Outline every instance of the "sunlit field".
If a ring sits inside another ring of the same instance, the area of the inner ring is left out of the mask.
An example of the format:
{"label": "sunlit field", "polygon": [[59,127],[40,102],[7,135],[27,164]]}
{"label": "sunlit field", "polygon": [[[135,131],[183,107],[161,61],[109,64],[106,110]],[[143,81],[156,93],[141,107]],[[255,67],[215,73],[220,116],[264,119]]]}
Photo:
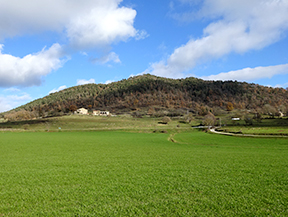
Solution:
{"label": "sunlit field", "polygon": [[107,132],[25,132],[20,133],[10,132],[0,133],[0,216],[194,216],[288,216],[288,143],[286,139],[237,138],[192,131],[188,133],[180,133],[173,135],[174,143],[167,140],[172,135],[160,133],[149,133]]}

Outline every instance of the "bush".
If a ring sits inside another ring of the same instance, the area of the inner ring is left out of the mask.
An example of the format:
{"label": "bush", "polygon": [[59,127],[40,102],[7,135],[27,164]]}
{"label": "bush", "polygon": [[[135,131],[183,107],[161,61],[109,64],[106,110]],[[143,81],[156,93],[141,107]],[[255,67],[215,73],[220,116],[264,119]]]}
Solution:
{"label": "bush", "polygon": [[138,118],[142,118],[143,114],[142,114],[138,111],[133,112],[132,115],[131,113],[132,117]]}
{"label": "bush", "polygon": [[166,116],[162,118],[162,123],[164,124],[168,124],[171,120],[168,116]]}
{"label": "bush", "polygon": [[19,110],[21,111],[11,112],[5,115],[5,119],[7,119],[9,121],[16,121],[29,120],[35,118],[36,116],[34,112],[32,112],[24,110]]}

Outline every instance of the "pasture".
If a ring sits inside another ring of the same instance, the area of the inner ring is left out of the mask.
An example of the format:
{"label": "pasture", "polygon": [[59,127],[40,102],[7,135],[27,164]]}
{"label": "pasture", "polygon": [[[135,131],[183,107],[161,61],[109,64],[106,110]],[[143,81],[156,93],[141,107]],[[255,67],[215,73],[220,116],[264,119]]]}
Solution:
{"label": "pasture", "polygon": [[[181,118],[173,119],[168,125],[159,124],[163,118],[152,118],[148,117],[140,118],[134,118],[129,115],[125,115],[114,117],[101,117],[97,116],[77,115],[72,115],[70,116],[55,117],[47,118],[14,122],[8,122],[0,123],[0,130],[23,131],[41,132],[46,131],[53,132],[61,130],[62,131],[98,131],[117,130],[139,132],[143,131],[150,132],[154,130],[168,130],[179,129],[182,131],[191,129],[191,124],[181,123]],[[197,121],[193,124],[199,124]]]}
{"label": "pasture", "polygon": [[[282,139],[238,138],[204,133],[194,130],[178,133],[174,130],[173,135],[159,133],[142,133],[114,131],[67,132],[0,132],[0,216],[288,216],[288,139]],[[173,142],[167,140],[173,136]]]}

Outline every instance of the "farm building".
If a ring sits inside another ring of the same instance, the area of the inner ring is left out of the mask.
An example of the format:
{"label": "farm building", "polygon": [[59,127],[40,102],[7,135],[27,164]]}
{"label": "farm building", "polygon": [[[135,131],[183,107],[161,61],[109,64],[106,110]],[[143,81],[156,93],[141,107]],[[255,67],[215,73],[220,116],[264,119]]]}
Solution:
{"label": "farm building", "polygon": [[109,116],[110,114],[110,112],[109,111],[105,111],[95,110],[93,111],[93,115],[100,116]]}
{"label": "farm building", "polygon": [[75,114],[79,114],[86,115],[88,114],[88,110],[84,108],[80,108],[79,110],[78,108],[76,112],[75,110]]}
{"label": "farm building", "polygon": [[239,118],[232,118],[231,120],[235,121],[239,121],[241,119]]}

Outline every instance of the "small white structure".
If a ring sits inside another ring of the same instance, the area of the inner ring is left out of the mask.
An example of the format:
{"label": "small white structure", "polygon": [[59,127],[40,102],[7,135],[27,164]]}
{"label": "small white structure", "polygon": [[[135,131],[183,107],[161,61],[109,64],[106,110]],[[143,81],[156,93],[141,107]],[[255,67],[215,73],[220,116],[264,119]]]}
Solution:
{"label": "small white structure", "polygon": [[80,108],[79,110],[78,108],[76,112],[75,110],[75,114],[89,115],[88,114],[88,110],[84,108]]}
{"label": "small white structure", "polygon": [[231,120],[235,121],[239,121],[241,119],[239,118],[232,118]]}
{"label": "small white structure", "polygon": [[109,111],[105,111],[95,110],[93,111],[93,115],[100,116],[109,116],[110,114],[110,112]]}
{"label": "small white structure", "polygon": [[93,113],[93,115],[99,116],[100,114],[100,110],[94,110]]}

